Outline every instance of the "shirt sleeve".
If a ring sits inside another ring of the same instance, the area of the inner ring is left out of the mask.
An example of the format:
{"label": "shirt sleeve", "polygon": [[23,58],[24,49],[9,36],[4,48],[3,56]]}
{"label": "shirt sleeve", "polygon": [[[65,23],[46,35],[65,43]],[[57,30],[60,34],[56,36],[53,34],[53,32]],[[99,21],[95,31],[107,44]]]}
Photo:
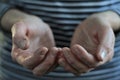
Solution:
{"label": "shirt sleeve", "polygon": [[[111,5],[110,9],[115,12],[120,16],[120,0],[118,3],[114,4]],[[120,34],[120,29],[117,30],[113,32],[115,32],[115,34],[116,36],[119,32]]]}
{"label": "shirt sleeve", "polygon": [[116,4],[111,5],[111,10],[115,12],[120,16],[120,1]]}
{"label": "shirt sleeve", "polygon": [[1,20],[3,16],[9,9],[13,8],[13,6],[11,6],[11,5],[6,3],[0,2],[0,30],[3,30],[1,26]]}

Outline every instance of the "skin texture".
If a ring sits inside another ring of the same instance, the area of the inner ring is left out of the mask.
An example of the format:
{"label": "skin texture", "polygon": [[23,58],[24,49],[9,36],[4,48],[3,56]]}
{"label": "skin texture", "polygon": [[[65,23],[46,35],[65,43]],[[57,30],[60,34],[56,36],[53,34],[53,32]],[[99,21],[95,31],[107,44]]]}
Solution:
{"label": "skin texture", "polygon": [[111,60],[113,56],[114,50],[114,46],[115,38],[111,25],[103,18],[95,16],[97,15],[92,15],[85,20],[79,25],[78,26],[75,31],[73,36],[71,44],[71,48],[69,48],[65,47],[61,53],[63,54],[61,58],[59,60],[59,64],[64,67],[67,71],[71,72],[76,75],[80,75],[84,73],[88,72],[93,69],[100,65],[101,65]]}
{"label": "skin texture", "polygon": [[56,57],[59,50],[58,48],[54,47],[55,45],[53,35],[51,30],[48,25],[38,18],[34,16],[32,16],[26,19],[24,19],[15,23],[12,28],[11,33],[12,31],[12,39],[13,41],[12,54],[11,54],[13,59],[23,66],[33,71],[34,74],[38,76],[41,76],[50,70],[55,64]]}

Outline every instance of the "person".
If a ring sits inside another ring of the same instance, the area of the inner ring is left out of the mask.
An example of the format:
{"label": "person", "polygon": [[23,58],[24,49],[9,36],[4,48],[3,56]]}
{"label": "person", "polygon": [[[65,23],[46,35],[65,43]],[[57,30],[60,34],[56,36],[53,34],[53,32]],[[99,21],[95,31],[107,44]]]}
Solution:
{"label": "person", "polygon": [[120,25],[120,0],[84,0],[86,1],[80,0],[50,0],[52,1],[46,0],[10,0],[6,3],[0,2],[0,15],[1,29],[4,35],[4,44],[1,51],[1,56],[0,70],[1,80],[119,80],[120,78],[120,65],[119,61],[120,59],[120,55],[119,51],[120,51],[119,45],[120,41],[120,35],[119,31]]}

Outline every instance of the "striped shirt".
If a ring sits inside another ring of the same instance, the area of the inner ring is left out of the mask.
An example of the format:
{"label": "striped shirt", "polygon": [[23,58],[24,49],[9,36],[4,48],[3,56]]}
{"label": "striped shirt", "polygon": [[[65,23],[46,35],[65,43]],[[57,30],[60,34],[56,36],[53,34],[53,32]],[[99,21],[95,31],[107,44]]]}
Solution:
{"label": "striped shirt", "polygon": [[[13,5],[17,8],[20,9],[25,12],[35,15],[39,17],[44,21],[50,25],[54,35],[57,47],[65,47],[65,46],[69,47],[72,36],[74,31],[78,24],[79,24],[90,15],[94,13],[110,10],[112,10],[118,13],[119,15],[120,11],[120,10],[116,8],[120,7],[120,0],[9,0],[8,4]],[[10,53],[11,51],[12,43],[11,38],[11,34],[9,33],[4,32],[4,44],[2,47],[0,59],[1,63],[0,64],[0,70],[1,80],[120,80],[120,61],[119,63],[120,57],[120,34],[119,32],[116,36],[115,50],[115,54],[112,60],[109,62],[99,67],[92,71],[87,73],[80,76],[74,76],[73,74],[66,71],[61,67],[56,68],[55,70],[41,77],[37,77],[32,74],[32,72],[24,68],[20,65],[15,62],[12,61]]]}

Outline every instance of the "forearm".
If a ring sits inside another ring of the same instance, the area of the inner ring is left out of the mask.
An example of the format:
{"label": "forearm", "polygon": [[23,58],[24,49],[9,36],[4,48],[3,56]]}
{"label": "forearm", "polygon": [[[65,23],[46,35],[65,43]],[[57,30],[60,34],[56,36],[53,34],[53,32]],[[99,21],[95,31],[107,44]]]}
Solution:
{"label": "forearm", "polygon": [[30,15],[27,14],[16,9],[11,9],[7,11],[4,15],[1,20],[1,24],[3,28],[4,29],[8,31],[10,31],[12,26],[14,23],[26,18],[30,16]]}
{"label": "forearm", "polygon": [[107,21],[111,26],[114,31],[118,30],[119,28],[120,30],[120,16],[116,13],[112,11],[108,11],[104,12],[98,13],[99,17],[103,17],[105,21]]}

